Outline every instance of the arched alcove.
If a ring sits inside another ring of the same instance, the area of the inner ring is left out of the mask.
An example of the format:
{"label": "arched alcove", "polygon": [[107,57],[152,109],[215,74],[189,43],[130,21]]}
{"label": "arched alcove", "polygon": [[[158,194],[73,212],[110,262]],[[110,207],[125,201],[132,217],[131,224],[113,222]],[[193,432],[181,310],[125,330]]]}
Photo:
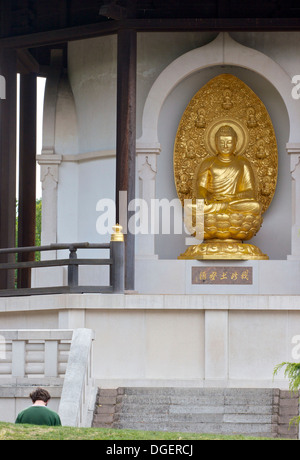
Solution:
{"label": "arched alcove", "polygon": [[207,45],[188,52],[174,61],[162,72],[153,85],[150,91],[145,104],[143,115],[143,132],[141,137],[138,141],[138,146],[159,144],[158,133],[158,124],[159,116],[165,100],[174,88],[182,81],[194,73],[206,68],[217,66],[235,66],[247,69],[257,73],[270,82],[276,89],[281,96],[285,104],[289,117],[290,122],[289,143],[298,143],[300,140],[299,130],[297,128],[297,122],[300,118],[300,107],[291,95],[291,78],[283,68],[273,60],[264,54],[256,50],[241,45],[232,39],[228,33],[220,33],[214,41]]}
{"label": "arched alcove", "polygon": [[[285,259],[291,252],[291,225],[292,219],[291,198],[291,184],[289,158],[286,152],[286,144],[298,144],[300,135],[297,129],[297,122],[300,118],[300,106],[291,96],[291,78],[280,65],[262,53],[241,45],[233,40],[227,33],[221,33],[214,41],[207,45],[188,52],[174,61],[162,72],[153,85],[145,104],[143,116],[143,134],[137,142],[137,154],[149,154],[149,160],[156,171],[155,198],[172,200],[176,195],[172,171],[173,144],[180,118],[186,106],[195,93],[211,78],[223,72],[233,73],[249,85],[263,101],[274,121],[275,129],[279,142],[280,168],[277,193],[272,206],[266,216],[264,227],[256,238],[257,245],[265,248],[271,259]],[[184,236],[173,235],[169,238],[164,235],[155,235],[155,252],[161,258],[176,258],[184,248]],[[277,229],[275,237],[269,231]],[[150,160],[155,156],[155,162]],[[174,254],[174,247],[178,248]]]}
{"label": "arched alcove", "polygon": [[[160,200],[166,198],[170,201],[177,197],[173,173],[173,157],[174,143],[178,126],[182,115],[186,107],[196,92],[212,78],[222,73],[230,73],[238,77],[250,87],[264,103],[271,117],[277,139],[279,160],[278,177],[276,192],[270,207],[264,216],[264,223],[257,236],[250,241],[264,250],[272,260],[284,260],[291,251],[291,233],[290,228],[292,219],[291,196],[291,182],[289,158],[286,152],[286,143],[288,139],[290,129],[288,112],[282,99],[277,90],[266,79],[254,72],[237,66],[214,66],[200,71],[191,75],[179,83],[172,91],[166,99],[161,110],[158,122],[158,137],[160,142],[161,152],[157,159],[156,190],[156,198]],[[156,252],[161,259],[177,258],[178,255],[186,250],[185,241],[186,235],[176,235],[172,231],[170,235],[156,235],[155,242]]]}

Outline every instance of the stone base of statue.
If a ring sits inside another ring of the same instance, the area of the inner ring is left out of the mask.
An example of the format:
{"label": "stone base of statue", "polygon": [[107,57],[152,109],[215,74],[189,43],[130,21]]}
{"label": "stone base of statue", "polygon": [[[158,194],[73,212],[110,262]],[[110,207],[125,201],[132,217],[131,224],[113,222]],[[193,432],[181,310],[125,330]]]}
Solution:
{"label": "stone base of statue", "polygon": [[227,239],[228,240],[211,239],[213,240],[208,240],[201,244],[197,245],[193,245],[188,248],[185,253],[180,255],[178,259],[188,260],[192,259],[193,260],[269,260],[268,256],[262,253],[260,249],[254,245],[235,240]]}

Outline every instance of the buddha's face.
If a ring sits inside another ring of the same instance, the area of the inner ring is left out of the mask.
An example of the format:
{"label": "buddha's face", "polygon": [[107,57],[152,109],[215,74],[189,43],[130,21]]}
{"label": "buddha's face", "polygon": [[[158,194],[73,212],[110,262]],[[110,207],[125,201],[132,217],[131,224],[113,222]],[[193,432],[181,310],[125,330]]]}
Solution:
{"label": "buddha's face", "polygon": [[226,135],[220,135],[216,137],[216,145],[218,153],[227,156],[234,154],[236,148],[236,144],[237,144],[236,140],[233,136],[229,135],[225,136]]}

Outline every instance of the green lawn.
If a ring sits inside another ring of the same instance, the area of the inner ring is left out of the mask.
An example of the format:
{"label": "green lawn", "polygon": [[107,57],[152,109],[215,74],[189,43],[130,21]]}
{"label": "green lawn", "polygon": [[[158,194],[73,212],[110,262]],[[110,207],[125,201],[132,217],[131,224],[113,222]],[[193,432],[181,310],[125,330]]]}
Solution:
{"label": "green lawn", "polygon": [[211,435],[199,434],[179,433],[157,432],[152,432],[128,430],[100,429],[101,428],[82,428],[60,427],[44,427],[25,425],[19,425],[4,423],[0,423],[0,440],[106,440],[110,441],[133,440],[169,440],[173,441],[180,440],[244,440],[267,439],[265,438],[251,438],[243,436],[231,436]]}

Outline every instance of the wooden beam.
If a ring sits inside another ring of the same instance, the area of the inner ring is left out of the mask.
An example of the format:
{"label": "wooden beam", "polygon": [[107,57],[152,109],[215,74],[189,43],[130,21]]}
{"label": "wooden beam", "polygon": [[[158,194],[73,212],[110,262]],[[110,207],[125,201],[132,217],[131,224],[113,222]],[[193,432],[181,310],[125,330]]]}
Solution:
{"label": "wooden beam", "polygon": [[[19,161],[19,203],[18,226],[18,247],[24,247],[35,246],[36,197],[36,121],[37,99],[37,79],[36,74],[32,74],[21,75],[20,80],[20,138]],[[31,287],[31,269],[19,270],[18,277],[18,288],[27,288]],[[18,254],[18,260],[23,262],[32,261],[36,258],[34,253]]]}
{"label": "wooden beam", "polygon": [[25,49],[19,49],[17,53],[17,72],[21,74],[28,74],[32,73],[39,74],[40,70],[40,67],[38,63],[29,51]]}
{"label": "wooden beam", "polygon": [[137,19],[113,20],[101,21],[94,24],[90,24],[23,35],[15,36],[10,36],[0,39],[0,47],[21,49],[60,44],[70,41],[80,40],[118,33],[119,30],[126,29],[130,29],[140,32],[201,31],[290,31],[300,31],[300,18],[194,18],[174,19]]}
{"label": "wooden beam", "polygon": [[[121,29],[118,34],[118,67],[117,72],[118,76],[117,81],[117,131],[116,176],[116,215],[119,223],[125,225],[120,219],[120,211],[119,192],[127,192],[127,210],[129,202],[135,198],[135,174],[136,152],[136,83],[137,61],[137,33],[133,30],[125,30]],[[125,290],[134,290],[135,264],[135,234],[128,232],[125,236]]]}
{"label": "wooden beam", "polygon": [[[0,49],[0,75],[5,79],[6,87],[5,94],[6,98],[0,101],[0,248],[15,247],[16,203],[16,60],[16,51]],[[14,287],[14,271],[4,272],[0,272],[0,288],[4,289]],[[13,254],[6,256],[1,256],[0,262],[8,262],[13,260]]]}
{"label": "wooden beam", "polygon": [[18,36],[13,36],[0,39],[0,47],[21,49],[24,48],[32,48],[44,46],[49,46],[66,43],[66,42],[71,41],[92,38],[99,36],[117,33],[118,29],[117,21],[107,21],[94,24],[89,24],[87,25],[53,30]]}
{"label": "wooden beam", "polygon": [[11,29],[12,17],[12,12],[11,1],[9,0],[3,0],[1,1],[0,10],[0,19],[1,33],[4,35],[9,35]]}

